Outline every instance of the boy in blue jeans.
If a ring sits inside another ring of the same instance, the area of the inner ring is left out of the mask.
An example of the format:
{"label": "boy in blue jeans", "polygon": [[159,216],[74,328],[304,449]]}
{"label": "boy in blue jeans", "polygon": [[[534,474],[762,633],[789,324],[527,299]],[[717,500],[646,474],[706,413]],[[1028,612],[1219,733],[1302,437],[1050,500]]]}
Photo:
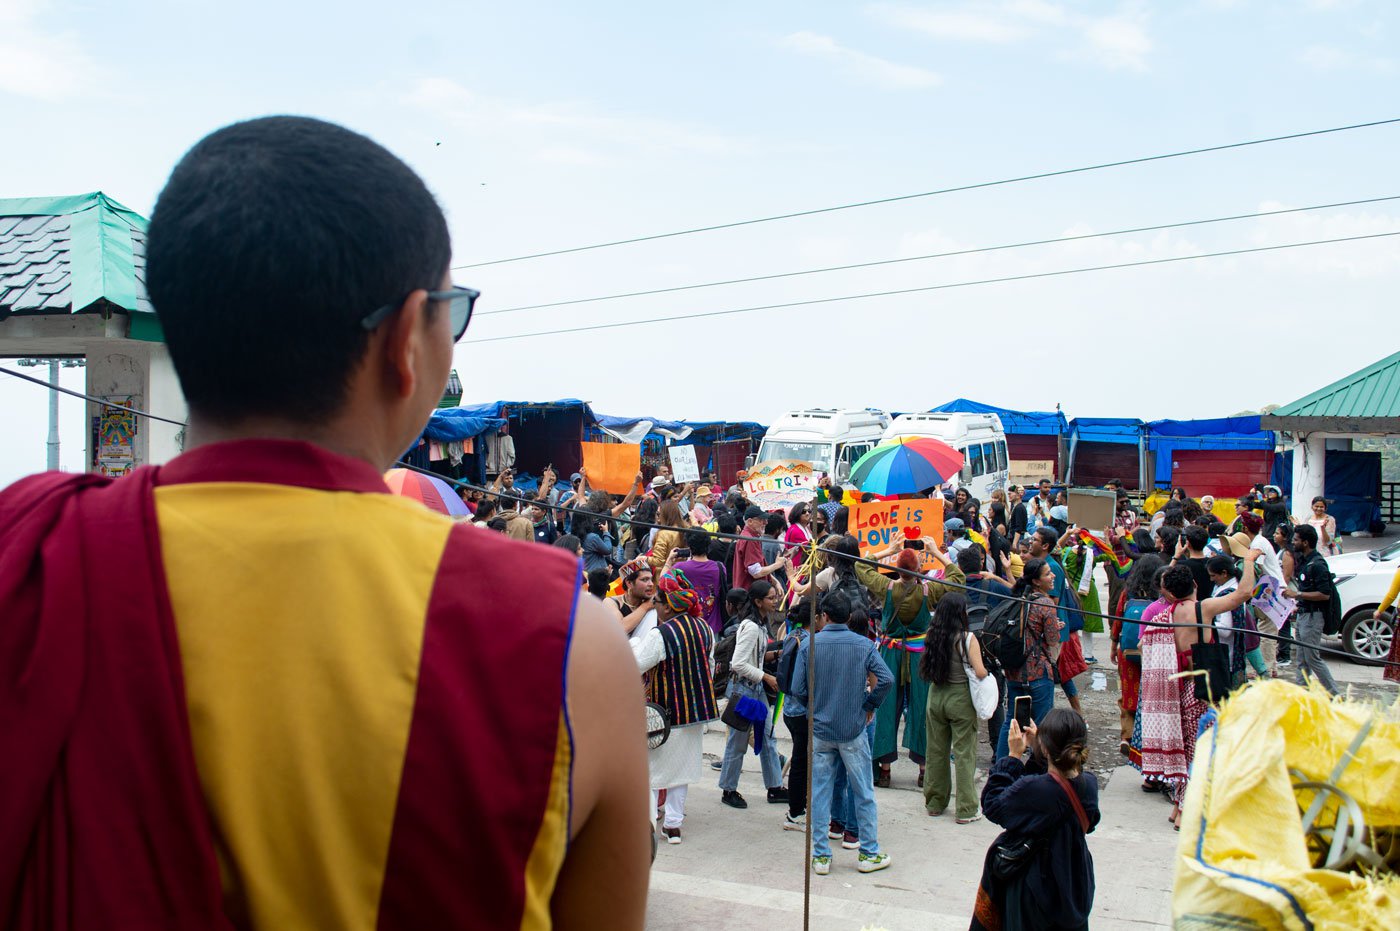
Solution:
{"label": "boy in blue jeans", "polygon": [[[808,816],[814,826],[829,823],[837,769],[843,769],[855,801],[853,815],[860,828],[858,867],[859,872],[872,872],[889,867],[892,858],[879,850],[877,817],[870,746],[865,730],[893,684],[893,677],[871,640],[848,629],[851,610],[850,599],[836,591],[825,596],[820,603],[820,628],[800,648],[793,673],[792,693],[813,710],[813,795]],[[827,832],[816,830],[813,837],[812,862],[814,872],[823,876],[830,872],[831,850]],[[808,682],[808,650],[814,650],[815,673]],[[867,690],[867,676],[875,677],[874,689]]]}

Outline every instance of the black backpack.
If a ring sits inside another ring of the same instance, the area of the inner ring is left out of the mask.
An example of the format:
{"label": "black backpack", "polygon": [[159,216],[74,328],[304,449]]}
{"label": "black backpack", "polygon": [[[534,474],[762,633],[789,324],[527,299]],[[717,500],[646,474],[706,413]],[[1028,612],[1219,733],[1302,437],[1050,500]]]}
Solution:
{"label": "black backpack", "polygon": [[990,610],[982,633],[981,642],[996,660],[1004,672],[1016,672],[1024,666],[1026,661],[1025,622],[1028,605],[1021,600],[1008,597],[997,601]]}
{"label": "black backpack", "polygon": [[734,621],[731,626],[725,629],[722,636],[716,644],[713,655],[714,661],[713,686],[716,697],[723,697],[726,693],[730,674],[730,670],[735,650],[738,629],[740,625],[740,621]]}
{"label": "black backpack", "polygon": [[775,677],[777,682],[779,692],[786,694],[790,692],[791,685],[799,649],[802,641],[796,634],[790,634],[783,642],[781,652],[777,660]]}

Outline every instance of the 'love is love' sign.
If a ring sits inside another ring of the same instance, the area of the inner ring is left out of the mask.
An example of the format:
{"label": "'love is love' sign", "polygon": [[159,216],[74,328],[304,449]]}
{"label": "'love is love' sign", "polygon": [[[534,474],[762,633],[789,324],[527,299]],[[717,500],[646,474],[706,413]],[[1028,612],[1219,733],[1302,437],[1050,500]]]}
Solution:
{"label": "'love is love' sign", "polygon": [[[925,540],[927,547],[942,547],[943,535],[943,500],[935,498],[870,502],[851,506],[848,530],[857,538],[863,557],[888,547],[896,531],[901,531],[906,540]],[[921,552],[921,566],[927,571],[938,566],[927,548]]]}

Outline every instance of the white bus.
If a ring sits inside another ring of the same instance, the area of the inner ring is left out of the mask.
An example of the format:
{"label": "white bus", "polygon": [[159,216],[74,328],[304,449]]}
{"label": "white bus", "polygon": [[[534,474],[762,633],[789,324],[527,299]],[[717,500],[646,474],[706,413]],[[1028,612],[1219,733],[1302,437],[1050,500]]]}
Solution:
{"label": "white bus", "polygon": [[992,490],[1006,487],[1009,480],[1007,447],[1005,435],[999,416],[991,414],[954,413],[914,413],[897,416],[884,432],[882,442],[901,437],[930,437],[938,439],[964,453],[964,466],[956,478],[948,483],[949,489],[966,488],[971,496],[986,504]]}
{"label": "white bus", "polygon": [[789,412],[777,418],[764,437],[754,462],[790,459],[808,462],[815,471],[831,475],[836,481],[845,482],[854,463],[877,444],[890,422],[889,416],[883,412],[864,409],[814,409]]}

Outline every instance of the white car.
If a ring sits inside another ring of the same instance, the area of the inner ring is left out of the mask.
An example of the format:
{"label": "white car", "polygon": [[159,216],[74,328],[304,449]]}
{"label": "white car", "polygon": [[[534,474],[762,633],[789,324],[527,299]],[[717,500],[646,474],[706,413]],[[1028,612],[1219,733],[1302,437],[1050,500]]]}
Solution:
{"label": "white car", "polygon": [[1400,541],[1366,552],[1357,552],[1328,557],[1326,561],[1335,577],[1341,599],[1343,623],[1341,634],[1343,647],[1361,664],[1378,665],[1387,657],[1395,631],[1395,615],[1393,611],[1387,619],[1375,620],[1373,615],[1389,588],[1400,565]]}

